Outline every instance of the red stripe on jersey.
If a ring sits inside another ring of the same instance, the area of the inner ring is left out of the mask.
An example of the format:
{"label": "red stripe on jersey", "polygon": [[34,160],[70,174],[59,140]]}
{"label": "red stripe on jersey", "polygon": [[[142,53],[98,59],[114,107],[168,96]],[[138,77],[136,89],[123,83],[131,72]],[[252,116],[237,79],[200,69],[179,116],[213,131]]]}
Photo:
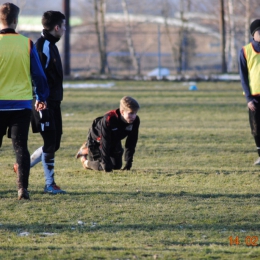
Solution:
{"label": "red stripe on jersey", "polygon": [[111,118],[112,117],[116,116],[118,119],[118,113],[117,115],[116,110],[113,110],[109,111],[105,114],[107,115],[106,119],[106,123],[108,124]]}

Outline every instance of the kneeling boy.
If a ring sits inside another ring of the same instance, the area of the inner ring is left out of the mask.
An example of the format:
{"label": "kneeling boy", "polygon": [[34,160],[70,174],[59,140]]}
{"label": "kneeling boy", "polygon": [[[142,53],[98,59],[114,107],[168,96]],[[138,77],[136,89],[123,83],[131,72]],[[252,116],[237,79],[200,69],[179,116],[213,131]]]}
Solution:
{"label": "kneeling boy", "polygon": [[[124,158],[126,163],[122,170],[131,170],[133,159],[138,138],[138,131],[140,123],[140,118],[136,115],[140,107],[138,103],[133,97],[125,96],[120,101],[120,108],[108,112],[103,116],[95,119],[89,131],[86,143],[81,147],[76,156],[77,158],[81,157],[81,161],[84,168],[100,171],[110,172],[113,170],[121,169],[122,165],[122,157],[124,152]],[[125,147],[125,154],[120,140],[126,138]]]}

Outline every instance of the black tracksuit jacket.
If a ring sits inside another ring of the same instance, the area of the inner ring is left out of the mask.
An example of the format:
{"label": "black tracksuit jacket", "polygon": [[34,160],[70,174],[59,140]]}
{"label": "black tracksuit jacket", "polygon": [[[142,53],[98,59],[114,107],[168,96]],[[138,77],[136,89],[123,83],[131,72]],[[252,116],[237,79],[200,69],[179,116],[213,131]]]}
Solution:
{"label": "black tracksuit jacket", "polygon": [[103,117],[98,120],[94,120],[92,127],[90,129],[90,134],[92,139],[100,143],[100,147],[101,161],[103,163],[106,170],[112,170],[112,165],[110,157],[116,147],[118,147],[118,143],[121,143],[122,139],[126,138],[125,145],[125,153],[124,158],[126,162],[132,164],[133,156],[135,152],[135,148],[138,140],[138,131],[140,123],[139,117],[137,115],[135,120],[132,124],[128,124],[121,119],[121,115],[119,109],[108,111]]}
{"label": "black tracksuit jacket", "polygon": [[50,91],[50,94],[47,100],[47,101],[62,101],[63,97],[63,72],[61,60],[59,52],[56,44],[60,39],[55,37],[47,32],[46,30],[43,30],[41,37],[37,41],[35,45],[41,62],[47,78]]}

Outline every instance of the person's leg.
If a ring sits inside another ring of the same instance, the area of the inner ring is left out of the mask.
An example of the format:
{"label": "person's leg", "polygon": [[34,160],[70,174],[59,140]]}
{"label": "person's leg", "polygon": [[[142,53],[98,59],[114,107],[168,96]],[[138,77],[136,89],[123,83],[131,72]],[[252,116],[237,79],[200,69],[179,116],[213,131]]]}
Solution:
{"label": "person's leg", "polygon": [[54,166],[55,148],[55,144],[56,138],[55,131],[47,131],[45,132],[41,132],[42,137],[44,142],[44,144],[42,148],[42,152],[41,159],[43,167],[45,178],[45,183],[47,187],[53,184],[54,182]]}
{"label": "person's leg", "polygon": [[29,199],[29,195],[27,190],[29,182],[30,162],[30,156],[27,145],[31,111],[28,109],[24,109],[26,110],[13,111],[10,121],[8,132],[8,137],[12,139],[13,148],[16,156],[17,168],[17,173],[18,195],[18,199]]}
{"label": "person's leg", "polygon": [[[61,136],[60,132],[63,130],[59,130],[62,128],[61,119],[59,119],[59,115],[61,115],[60,108],[60,102],[56,102],[48,101],[48,108],[44,116],[43,111],[41,118],[38,112],[33,111],[32,116],[31,125],[32,123],[32,129],[34,133],[40,132],[43,139],[43,146],[38,148],[31,156],[31,168],[38,162],[42,161],[45,179],[45,184],[44,192],[53,194],[62,193],[66,192],[62,190],[56,184],[54,178],[55,153],[59,148]],[[58,112],[55,113],[56,107]]]}
{"label": "person's leg", "polygon": [[17,169],[18,173],[17,176],[18,180],[17,178],[18,189],[24,188],[26,189],[28,188],[28,184],[30,167],[30,155],[27,146],[27,140],[20,140],[12,139],[13,148],[15,152],[16,157]]}
{"label": "person's leg", "polygon": [[[41,126],[41,119],[39,113],[39,112],[34,109],[32,109],[31,116],[31,128],[33,133],[40,133],[42,129]],[[41,146],[33,152],[30,159],[31,159],[31,168],[33,167],[40,162],[41,162],[42,152],[42,146]],[[32,102],[32,107],[36,106],[35,105],[36,99],[34,98]]]}
{"label": "person's leg", "polygon": [[87,145],[88,145],[88,159],[83,162],[83,166],[86,170],[87,168],[92,169],[98,171],[103,171],[103,169],[100,163],[101,157],[100,155],[99,144],[97,143],[89,137]]}
{"label": "person's leg", "polygon": [[[55,105],[53,105],[51,101],[49,102],[48,103],[48,108],[45,110],[39,112],[35,110],[32,110],[31,118],[31,122],[32,132],[35,133],[40,133],[42,137],[44,142],[46,142],[47,137],[48,139],[48,134],[44,133],[52,131],[52,134],[56,134],[55,118],[54,113],[54,109]],[[31,156],[31,167],[35,166],[37,163],[41,162],[42,158],[43,148],[42,146],[35,150]],[[33,108],[36,100],[34,98],[33,103]],[[44,147],[47,147],[46,143]],[[54,147],[55,149],[55,144],[54,143]],[[54,148],[53,152],[55,152]],[[47,136],[46,138],[44,137]]]}
{"label": "person's leg", "polygon": [[9,113],[11,112],[7,111],[0,111],[0,148],[2,145],[3,136],[7,134],[6,133],[8,125],[8,119],[10,118]]}
{"label": "person's leg", "polygon": [[[60,187],[56,185],[54,177],[55,152],[60,148],[60,145],[62,133],[62,120],[60,104],[62,102],[51,102],[48,104],[50,104],[49,108],[50,116],[52,119],[53,128],[55,129],[55,133],[53,133],[54,138],[55,136],[55,141],[48,142],[45,143],[43,151],[43,156],[45,157],[45,161],[46,165],[48,165],[50,170],[48,174],[49,180],[46,179],[46,181],[45,192],[54,194],[61,193],[66,193],[65,191],[60,189]],[[52,184],[50,184],[51,180],[52,178]],[[51,141],[51,138],[47,138],[50,139]]]}
{"label": "person's leg", "polygon": [[31,169],[33,167],[38,163],[41,162],[42,158],[42,146],[40,147],[34,151],[30,158],[31,163],[30,164]]}
{"label": "person's leg", "polygon": [[50,105],[50,107],[55,124],[55,131],[56,139],[55,148],[55,152],[59,150],[61,141],[62,133],[62,117],[60,105],[62,103],[58,102],[52,102]]}
{"label": "person's leg", "polygon": [[96,161],[86,160],[84,163],[85,168],[88,169],[88,168],[94,170],[99,171],[103,171],[103,169],[100,163],[100,161]]}
{"label": "person's leg", "polygon": [[260,165],[260,104],[256,104],[257,109],[254,111],[249,110],[249,119],[251,131],[252,135],[253,135],[257,150],[259,158],[255,161],[255,165]]}
{"label": "person's leg", "polygon": [[87,168],[92,169],[98,171],[102,171],[103,169],[100,163],[100,155],[99,148],[97,147],[88,147],[88,160],[85,160],[83,163],[83,167],[87,169]]}
{"label": "person's leg", "polygon": [[3,135],[0,135],[0,146],[1,148],[2,144]]}
{"label": "person's leg", "polygon": [[60,187],[56,185],[54,177],[55,173],[54,174],[55,157],[55,153],[56,135],[54,131],[47,131],[45,132],[41,132],[44,141],[44,145],[42,148],[42,162],[45,178],[45,185],[44,192],[54,194],[61,193],[65,193],[65,191],[60,189]]}

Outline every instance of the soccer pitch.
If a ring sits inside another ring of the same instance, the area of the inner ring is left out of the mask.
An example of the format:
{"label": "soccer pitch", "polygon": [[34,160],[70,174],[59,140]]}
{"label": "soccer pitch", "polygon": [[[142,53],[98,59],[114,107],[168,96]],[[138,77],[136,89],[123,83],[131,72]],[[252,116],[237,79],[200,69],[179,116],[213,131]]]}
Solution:
{"label": "soccer pitch", "polygon": [[[260,214],[259,167],[252,165],[258,155],[250,131],[246,103],[240,83],[214,82],[197,82],[198,91],[189,91],[189,83],[163,82],[136,82],[132,81],[96,82],[92,81],[88,84],[107,84],[112,87],[65,88],[62,108],[64,129],[60,151],[56,153],[55,177],[57,184],[68,193],[54,196],[43,194],[44,178],[41,163],[31,169],[29,190],[31,201],[17,201],[16,178],[12,170],[14,156],[10,140],[5,137],[0,151],[1,183],[0,242],[0,259],[255,259],[259,257],[260,231],[259,213]],[[127,94],[137,99],[141,107],[139,114],[141,121],[138,144],[134,158],[132,170],[128,172],[116,171],[109,173],[97,172],[83,169],[79,160],[74,158],[78,149],[85,140],[88,129],[93,119],[118,106],[121,98]],[[30,132],[28,145],[31,153],[42,144],[41,136]]]}

